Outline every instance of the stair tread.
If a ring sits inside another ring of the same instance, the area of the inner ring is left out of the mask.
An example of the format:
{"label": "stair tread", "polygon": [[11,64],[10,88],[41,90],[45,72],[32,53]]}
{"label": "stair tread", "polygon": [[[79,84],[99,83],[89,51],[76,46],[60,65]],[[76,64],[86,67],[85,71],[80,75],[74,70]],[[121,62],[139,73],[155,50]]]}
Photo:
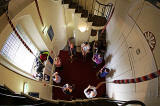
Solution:
{"label": "stair tread", "polygon": [[62,4],[70,4],[72,1],[73,0],[62,0]]}
{"label": "stair tread", "polygon": [[69,4],[69,8],[77,8],[78,6],[78,4],[77,3],[73,3],[73,2]]}
{"label": "stair tread", "polygon": [[93,16],[89,15],[88,20],[88,22],[93,22],[92,25],[93,26],[104,26],[105,25],[107,21],[105,17],[95,15]]}
{"label": "stair tread", "polygon": [[88,16],[88,22],[93,22],[92,25],[93,26],[104,26],[105,25],[107,21],[105,17],[95,15],[89,14],[88,15],[88,10],[84,10],[83,7],[78,5],[79,4],[71,1],[73,0],[63,0],[63,3],[69,3],[69,8],[74,8],[75,9],[75,13],[81,13],[81,17],[87,18]]}
{"label": "stair tread", "polygon": [[99,16],[94,15],[92,18],[93,24],[91,25],[96,26],[104,26],[105,25],[107,21],[105,17]]}
{"label": "stair tread", "polygon": [[97,34],[97,30],[93,30],[92,28],[91,32],[91,36],[96,36]]}
{"label": "stair tread", "polygon": [[88,17],[88,10],[83,10],[82,15],[81,13],[81,17]]}
{"label": "stair tread", "polygon": [[82,13],[83,11],[83,7],[79,6],[78,8],[78,5],[75,12],[78,13]]}

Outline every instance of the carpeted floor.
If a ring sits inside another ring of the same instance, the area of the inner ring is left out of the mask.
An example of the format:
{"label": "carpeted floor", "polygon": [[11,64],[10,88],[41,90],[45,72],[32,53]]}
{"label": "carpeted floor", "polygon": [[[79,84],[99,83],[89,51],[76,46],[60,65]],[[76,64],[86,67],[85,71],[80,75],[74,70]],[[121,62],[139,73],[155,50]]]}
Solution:
{"label": "carpeted floor", "polygon": [[[59,85],[62,86],[67,83],[69,84],[73,84],[75,87],[71,95],[68,95],[64,94],[60,88],[54,88],[53,86],[53,99],[69,100],[76,99],[81,99],[86,98],[83,92],[86,87],[90,84],[90,85],[97,86],[98,83],[105,80],[106,79],[100,79],[95,75],[102,66],[103,68],[104,62],[96,68],[93,68],[93,63],[91,59],[92,58],[88,56],[88,57],[85,62],[84,59],[83,61],[81,54],[79,53],[78,52],[72,63],[70,63],[70,59],[68,53],[68,51],[60,51],[60,53],[59,55],[62,61],[63,67],[63,71],[59,71],[59,73],[62,79],[62,82],[59,84],[54,83],[55,85]],[[105,84],[104,84],[97,90],[98,94],[96,97],[100,97],[105,96],[106,92]]]}

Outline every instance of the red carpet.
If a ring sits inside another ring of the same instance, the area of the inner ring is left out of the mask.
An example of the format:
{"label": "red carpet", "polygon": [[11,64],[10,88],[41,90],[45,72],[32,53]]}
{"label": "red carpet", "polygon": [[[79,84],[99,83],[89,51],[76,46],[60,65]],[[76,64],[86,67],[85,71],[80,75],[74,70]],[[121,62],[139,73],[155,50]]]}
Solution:
{"label": "red carpet", "polygon": [[[83,92],[84,90],[89,84],[93,86],[97,86],[98,83],[105,80],[106,79],[98,79],[98,77],[96,75],[97,71],[104,65],[104,62],[96,68],[93,68],[93,63],[90,56],[85,60],[87,61],[83,61],[80,53],[79,52],[76,56],[76,60],[75,58],[72,63],[70,63],[69,58],[68,51],[61,51],[59,55],[61,59],[63,66],[63,71],[60,71],[59,73],[62,79],[62,82],[59,84],[53,84],[62,86],[67,83],[69,84],[73,84],[75,85],[75,89],[73,91],[71,95],[68,95],[64,94],[60,88],[57,88],[53,87],[53,99],[69,100],[74,99],[81,99],[86,98]],[[107,94],[104,92],[106,91],[105,84],[102,85],[104,86],[102,86],[97,90],[98,94],[96,97],[101,97]]]}

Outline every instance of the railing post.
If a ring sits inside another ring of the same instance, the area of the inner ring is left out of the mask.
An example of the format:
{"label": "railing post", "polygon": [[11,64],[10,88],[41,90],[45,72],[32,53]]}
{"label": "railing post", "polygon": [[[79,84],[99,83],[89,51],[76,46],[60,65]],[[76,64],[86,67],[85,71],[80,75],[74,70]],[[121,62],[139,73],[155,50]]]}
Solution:
{"label": "railing post", "polygon": [[[96,0],[93,0],[92,4],[91,15],[93,11],[94,1]],[[94,13],[93,12],[93,14],[94,14]]]}
{"label": "railing post", "polygon": [[85,11],[86,9],[86,1],[88,0],[85,0]]}
{"label": "railing post", "polygon": [[79,7],[80,3],[79,5],[79,0],[78,1],[78,5],[77,3],[78,9],[79,12]]}
{"label": "railing post", "polygon": [[[98,13],[99,13],[100,4],[99,3],[98,9]],[[97,15],[98,15],[99,14],[97,14]]]}
{"label": "railing post", "polygon": [[104,18],[104,14],[106,7],[105,5],[102,9],[102,14]]}
{"label": "railing post", "polygon": [[108,20],[110,15],[111,15],[113,5],[109,5],[109,10],[108,19],[106,20]]}

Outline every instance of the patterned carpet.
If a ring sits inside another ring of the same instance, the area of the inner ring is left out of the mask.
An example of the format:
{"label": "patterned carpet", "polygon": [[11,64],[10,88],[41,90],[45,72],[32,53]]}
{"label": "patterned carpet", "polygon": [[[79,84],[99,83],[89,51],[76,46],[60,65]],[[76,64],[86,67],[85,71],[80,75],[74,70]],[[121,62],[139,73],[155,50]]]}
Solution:
{"label": "patterned carpet", "polygon": [[[76,99],[81,99],[86,98],[83,92],[84,90],[89,84],[93,86],[97,86],[98,83],[105,80],[106,79],[99,79],[96,75],[98,71],[102,66],[103,68],[104,62],[96,68],[93,68],[93,63],[91,59],[92,58],[88,56],[86,60],[84,61],[80,53],[77,53],[77,54],[74,58],[73,62],[71,64],[70,59],[68,53],[68,51],[60,51],[60,53],[59,55],[61,59],[63,66],[63,70],[61,71],[59,71],[59,75],[61,76],[62,80],[60,84],[53,83],[56,85],[62,86],[67,83],[69,84],[73,84],[75,87],[71,95],[67,95],[62,92],[62,89],[53,87],[53,99],[69,100]],[[98,94],[96,97],[100,97],[105,96],[106,92],[105,84],[104,84],[97,90]]]}

